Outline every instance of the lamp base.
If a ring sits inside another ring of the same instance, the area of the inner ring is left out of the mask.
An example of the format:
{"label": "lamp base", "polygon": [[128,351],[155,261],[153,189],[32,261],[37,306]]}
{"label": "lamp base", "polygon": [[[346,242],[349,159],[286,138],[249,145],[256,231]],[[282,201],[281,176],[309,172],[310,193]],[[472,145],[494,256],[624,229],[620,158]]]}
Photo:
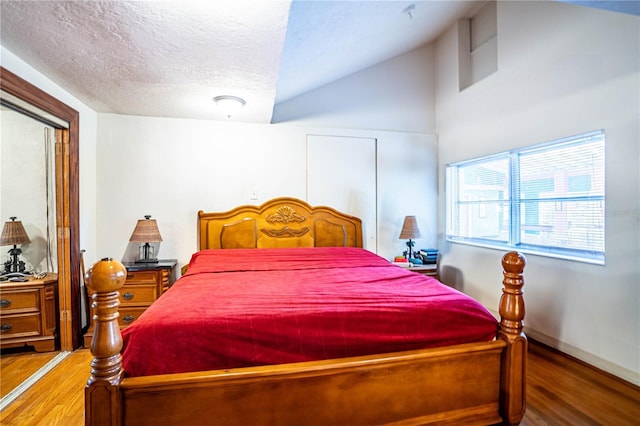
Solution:
{"label": "lamp base", "polygon": [[[415,242],[410,239],[406,242],[406,244],[408,247],[408,254],[407,259],[409,260],[413,258],[413,247],[415,244]],[[403,252],[406,253],[407,253],[407,251]]]}
{"label": "lamp base", "polygon": [[10,257],[11,258],[4,263],[4,268],[3,275],[14,273],[28,274],[28,272],[25,272],[26,268],[25,262],[21,260],[20,261],[18,257],[23,251],[14,244],[14,247],[8,251]]}

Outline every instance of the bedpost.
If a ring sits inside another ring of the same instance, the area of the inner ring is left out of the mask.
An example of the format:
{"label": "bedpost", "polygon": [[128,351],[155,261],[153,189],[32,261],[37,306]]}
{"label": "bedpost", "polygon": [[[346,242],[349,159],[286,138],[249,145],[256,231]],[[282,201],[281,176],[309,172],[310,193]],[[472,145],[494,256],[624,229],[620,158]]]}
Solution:
{"label": "bedpost", "polygon": [[499,311],[501,317],[498,338],[508,343],[502,355],[502,361],[500,405],[500,409],[504,424],[517,425],[523,418],[526,406],[526,371],[528,342],[523,330],[523,321],[525,314],[525,308],[522,288],[524,284],[523,273],[526,262],[525,256],[517,252],[509,252],[502,257],[502,265],[504,270],[503,289],[503,294],[500,300]]}
{"label": "bedpost", "polygon": [[86,275],[86,282],[92,294],[94,313],[94,332],[91,344],[91,352],[94,358],[91,364],[91,375],[88,380],[85,390],[85,426],[119,426],[121,422],[120,404],[118,387],[123,375],[121,360],[122,338],[118,323],[119,289],[124,283],[126,279],[126,269],[121,263],[112,259],[106,258],[95,263]]}

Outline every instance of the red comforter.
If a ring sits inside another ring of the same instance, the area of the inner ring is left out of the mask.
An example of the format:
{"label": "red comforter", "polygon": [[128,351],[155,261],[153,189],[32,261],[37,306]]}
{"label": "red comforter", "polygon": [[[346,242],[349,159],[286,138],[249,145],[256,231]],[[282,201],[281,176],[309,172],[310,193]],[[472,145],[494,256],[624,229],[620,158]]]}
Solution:
{"label": "red comforter", "polygon": [[193,255],[187,273],[180,279],[130,326],[123,330],[123,364],[128,376],[136,376],[219,369],[335,358],[493,340],[497,331],[497,323],[493,316],[475,300],[431,278],[403,269],[364,249],[350,248],[298,248],[294,249],[260,249],[204,250]]}

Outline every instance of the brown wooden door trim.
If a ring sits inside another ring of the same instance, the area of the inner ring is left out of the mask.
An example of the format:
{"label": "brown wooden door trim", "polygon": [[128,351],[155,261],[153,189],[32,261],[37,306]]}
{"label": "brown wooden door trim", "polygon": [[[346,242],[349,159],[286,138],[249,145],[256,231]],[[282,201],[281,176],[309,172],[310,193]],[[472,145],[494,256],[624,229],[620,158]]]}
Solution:
{"label": "brown wooden door trim", "polygon": [[[66,351],[79,347],[82,342],[81,335],[80,286],[79,203],[79,113],[75,110],[57,99],[2,67],[0,67],[0,89],[67,122],[69,129],[57,129],[56,142],[61,142],[59,170],[57,170],[60,179],[56,179],[57,195],[57,219],[59,293],[61,350]],[[58,149],[55,156],[58,157]]]}

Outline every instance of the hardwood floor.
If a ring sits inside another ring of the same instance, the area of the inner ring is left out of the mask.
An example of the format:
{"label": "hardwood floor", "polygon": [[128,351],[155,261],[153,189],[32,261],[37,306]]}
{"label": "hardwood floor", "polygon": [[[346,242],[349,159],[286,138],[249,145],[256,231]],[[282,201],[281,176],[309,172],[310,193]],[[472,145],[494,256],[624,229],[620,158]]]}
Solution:
{"label": "hardwood floor", "polygon": [[556,351],[534,342],[530,342],[529,349],[527,380],[527,410],[521,425],[526,426],[557,425],[610,425],[614,426],[633,425],[640,425],[640,388],[597,370]]}
{"label": "hardwood floor", "polygon": [[[640,388],[593,369],[541,345],[531,342],[528,362],[527,393],[527,411],[521,425],[526,426],[567,425],[606,425],[619,426],[640,424]],[[79,426],[84,424],[83,409],[84,388],[89,372],[91,355],[88,350],[83,349],[75,352],[0,413],[0,424],[7,426],[14,425]]]}
{"label": "hardwood floor", "polygon": [[58,352],[48,352],[44,353],[28,352],[17,352],[15,353],[3,353],[0,357],[0,398],[5,396],[51,360],[56,356]]}
{"label": "hardwood floor", "polygon": [[76,351],[67,357],[57,366],[13,402],[0,412],[0,424],[4,426],[14,425],[19,426],[39,425],[48,426],[72,426],[84,424],[84,388],[90,371],[91,353],[86,349]]}

